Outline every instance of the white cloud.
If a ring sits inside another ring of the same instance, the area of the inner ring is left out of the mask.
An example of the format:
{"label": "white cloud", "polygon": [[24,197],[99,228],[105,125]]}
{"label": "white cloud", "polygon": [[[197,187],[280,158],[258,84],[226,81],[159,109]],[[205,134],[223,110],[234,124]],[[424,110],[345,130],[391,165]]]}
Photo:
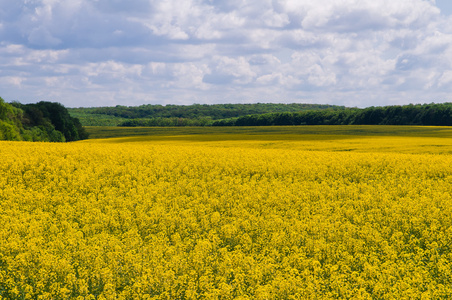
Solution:
{"label": "white cloud", "polygon": [[439,87],[447,86],[451,84],[452,82],[452,71],[445,71],[441,76],[439,79],[438,83]]}
{"label": "white cloud", "polygon": [[271,27],[281,28],[287,26],[290,22],[288,15],[284,14],[276,13],[276,12],[272,10],[268,10],[263,16],[264,23],[268,26]]}
{"label": "white cloud", "polygon": [[22,83],[24,79],[20,77],[14,76],[4,76],[4,78],[3,78],[7,83],[17,87],[18,88],[20,88]]}
{"label": "white cloud", "polygon": [[61,40],[55,37],[46,29],[42,27],[39,27],[32,30],[27,40],[31,43],[30,44],[39,46],[48,47],[52,47],[57,46],[61,44]]}
{"label": "white cloud", "polygon": [[442,15],[431,0],[340,0],[261,0],[131,0],[126,2],[118,0],[35,0],[0,0],[0,88],[6,100],[36,101],[51,98],[69,106],[157,103],[193,103],[276,101],[305,101],[359,106],[451,100],[452,38],[452,19]]}
{"label": "white cloud", "polygon": [[210,64],[208,73],[202,78],[205,83],[216,84],[234,84],[241,85],[250,83],[256,76],[256,73],[252,69],[248,61],[243,57],[233,58],[221,56],[223,57],[213,57]]}

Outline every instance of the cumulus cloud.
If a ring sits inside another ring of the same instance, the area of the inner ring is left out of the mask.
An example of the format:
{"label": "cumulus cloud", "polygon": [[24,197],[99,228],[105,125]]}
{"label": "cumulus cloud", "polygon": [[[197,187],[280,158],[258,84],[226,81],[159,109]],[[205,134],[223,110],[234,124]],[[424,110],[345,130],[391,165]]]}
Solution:
{"label": "cumulus cloud", "polygon": [[35,0],[0,0],[0,88],[4,99],[31,102],[42,100],[58,101],[68,106],[133,105],[148,103],[175,103],[179,104],[229,102],[309,102],[359,106],[397,104],[438,101],[450,101],[452,58],[452,18],[443,15],[432,0],[340,0],[259,0],[131,0],[126,2],[118,0]]}

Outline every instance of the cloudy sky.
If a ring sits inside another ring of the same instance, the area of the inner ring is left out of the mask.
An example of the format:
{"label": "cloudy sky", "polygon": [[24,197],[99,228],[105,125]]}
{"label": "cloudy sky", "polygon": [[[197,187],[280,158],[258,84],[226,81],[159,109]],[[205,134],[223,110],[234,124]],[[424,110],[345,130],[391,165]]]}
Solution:
{"label": "cloudy sky", "polygon": [[8,102],[16,100],[25,103],[43,100],[59,102],[69,107],[157,104],[284,102],[333,104],[362,107],[371,106],[452,101],[452,0],[177,0],[0,0],[0,96]]}

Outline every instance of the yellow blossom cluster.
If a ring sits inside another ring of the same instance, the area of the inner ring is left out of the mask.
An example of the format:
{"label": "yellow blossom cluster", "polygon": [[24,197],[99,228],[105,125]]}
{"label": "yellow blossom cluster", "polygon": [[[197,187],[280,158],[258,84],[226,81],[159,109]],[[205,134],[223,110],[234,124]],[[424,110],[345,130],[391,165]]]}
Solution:
{"label": "yellow blossom cluster", "polygon": [[[0,299],[407,299],[444,299],[452,297],[452,157],[446,154],[422,154],[370,151],[368,138],[364,152],[328,150],[302,149],[303,142],[292,148],[268,147],[269,142],[204,142],[106,141],[97,140],[64,144],[13,142],[0,142]],[[382,139],[375,139],[375,145],[382,147]],[[310,146],[324,141],[310,141]]]}

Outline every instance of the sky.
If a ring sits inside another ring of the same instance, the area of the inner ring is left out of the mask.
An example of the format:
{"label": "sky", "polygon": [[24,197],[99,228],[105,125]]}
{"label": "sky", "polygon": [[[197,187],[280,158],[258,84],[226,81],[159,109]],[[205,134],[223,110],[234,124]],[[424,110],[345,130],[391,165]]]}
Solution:
{"label": "sky", "polygon": [[452,0],[170,0],[0,0],[0,97],[9,102],[31,103],[41,101],[59,102],[68,107],[86,107],[153,104],[278,103],[309,103],[343,105],[353,107],[452,102]]}

